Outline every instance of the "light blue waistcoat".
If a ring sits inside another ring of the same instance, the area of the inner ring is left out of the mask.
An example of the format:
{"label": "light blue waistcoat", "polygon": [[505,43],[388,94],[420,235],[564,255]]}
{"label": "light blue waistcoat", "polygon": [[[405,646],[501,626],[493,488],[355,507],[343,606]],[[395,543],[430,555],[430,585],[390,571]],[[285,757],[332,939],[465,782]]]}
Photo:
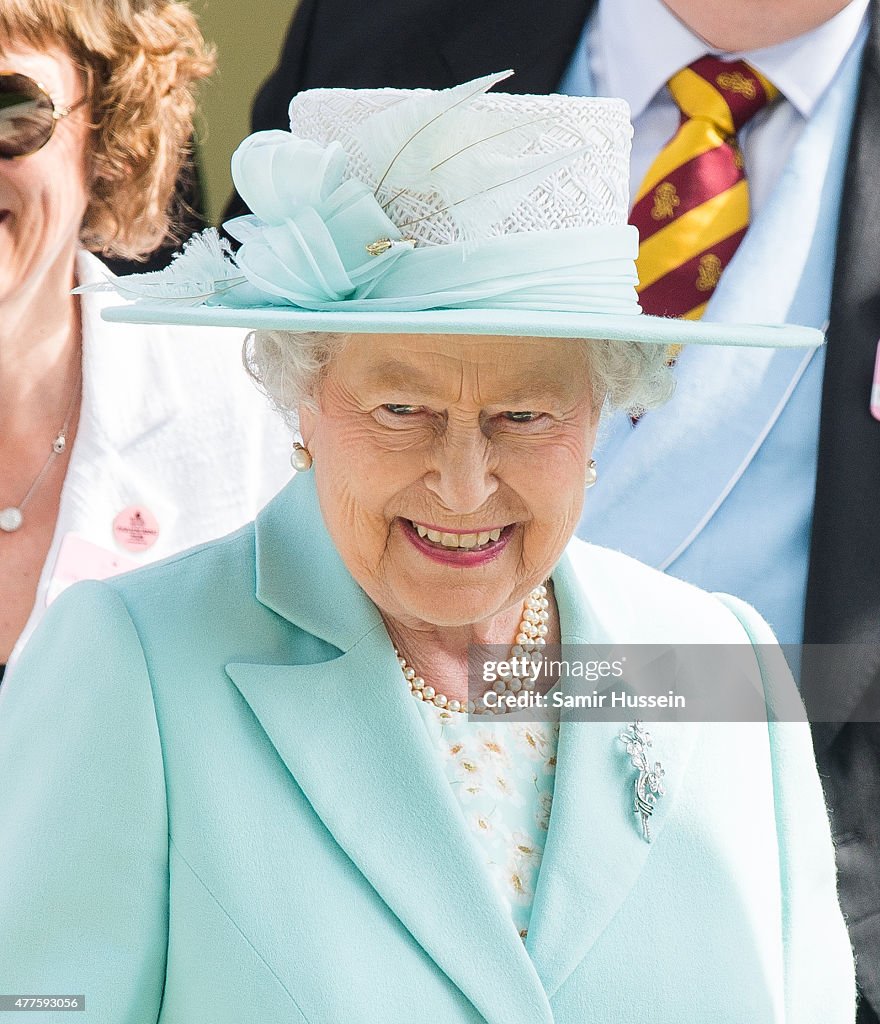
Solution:
{"label": "light blue waistcoat", "polygon": [[[618,413],[606,424],[596,447],[599,483],[589,494],[577,533],[584,539],[622,551],[706,589],[734,593],[756,607],[770,623],[782,643],[801,642],[815,478],[824,351],[722,349],[691,347],[684,351],[676,368],[676,395],[666,407],[650,412],[633,429],[628,416]],[[788,322],[823,328],[828,321],[840,199],[866,33],[863,29],[800,137],[767,204],[755,219],[709,304],[705,318],[715,321]],[[589,95],[594,92],[584,40],[560,87],[563,92]]]}

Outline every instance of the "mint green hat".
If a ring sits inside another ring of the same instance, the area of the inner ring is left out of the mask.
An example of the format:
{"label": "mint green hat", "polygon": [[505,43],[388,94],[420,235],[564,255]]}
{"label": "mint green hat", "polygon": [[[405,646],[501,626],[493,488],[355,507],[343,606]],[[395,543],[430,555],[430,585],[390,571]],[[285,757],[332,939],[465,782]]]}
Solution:
{"label": "mint green hat", "polygon": [[627,223],[631,128],[627,105],[621,100],[558,96],[516,96],[487,92],[512,72],[499,73],[443,91],[313,89],[296,96],[290,106],[291,131],[259,132],[245,139],[232,158],[233,183],[254,214],[227,222],[224,229],[242,244],[235,254],[213,228],[193,237],[165,271],[116,278],[96,287],[115,290],[134,302],[103,310],[110,321],[266,328],[297,332],[492,335],[607,339],[671,345],[711,344],[771,347],[815,347],[823,343],[820,331],[793,325],[740,325],[650,317],[641,312],[636,294],[638,231]]}

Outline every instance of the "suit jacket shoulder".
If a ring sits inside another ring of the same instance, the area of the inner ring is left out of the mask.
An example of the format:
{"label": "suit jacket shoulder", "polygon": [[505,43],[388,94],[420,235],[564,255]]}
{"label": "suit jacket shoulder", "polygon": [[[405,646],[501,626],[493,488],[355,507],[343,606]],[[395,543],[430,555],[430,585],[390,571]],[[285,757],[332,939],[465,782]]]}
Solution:
{"label": "suit jacket shoulder", "polygon": [[[359,5],[342,0],[302,0],[292,21],[276,68],[255,97],[252,112],[251,130],[289,129],[288,106],[293,95],[307,88],[446,88],[482,75],[511,67],[516,73],[504,90],[521,93],[549,93],[556,90],[596,0],[555,0],[551,5],[532,0],[482,0],[478,5],[464,0],[385,0]],[[228,219],[247,210],[241,200],[234,194],[223,218]]]}

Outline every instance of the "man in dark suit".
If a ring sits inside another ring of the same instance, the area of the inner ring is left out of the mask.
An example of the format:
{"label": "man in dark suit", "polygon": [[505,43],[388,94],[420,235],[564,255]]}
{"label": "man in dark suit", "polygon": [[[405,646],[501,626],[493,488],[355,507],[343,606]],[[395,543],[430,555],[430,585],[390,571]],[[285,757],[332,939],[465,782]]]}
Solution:
{"label": "man in dark suit", "polygon": [[[814,723],[814,739],[838,845],[841,899],[858,959],[861,1024],[877,1024],[880,1007],[880,465],[880,425],[868,411],[880,319],[880,16],[877,0],[793,0],[781,6],[764,0],[644,0],[637,10],[625,0],[555,0],[550,5],[534,0],[378,0],[364,5],[347,0],[301,0],[277,69],[258,94],[253,110],[252,130],[288,127],[287,108],[293,94],[313,87],[447,87],[503,67],[517,70],[503,88],[520,92],[584,91],[637,73],[611,21],[631,14],[630,33],[656,36],[640,39],[643,49],[698,38],[706,51],[743,54],[757,64],[772,51],[780,69],[801,61],[803,85],[834,61],[853,73],[853,101],[846,110],[838,180],[829,166],[820,201],[831,202],[831,236],[808,244],[814,282],[827,278],[828,342],[824,360],[788,381],[772,417],[750,443],[749,472],[726,483],[705,518],[711,521],[690,554],[651,559],[640,550],[631,552],[710,589],[729,589],[757,605],[787,641],[834,646],[833,660],[808,647],[803,653],[803,693]],[[796,80],[772,111],[761,114],[743,145],[747,170],[754,170],[754,226],[770,213],[772,189],[788,161],[813,159],[793,142],[810,128],[835,81],[805,101]],[[754,582],[718,567],[740,533],[761,531],[768,505],[793,510],[778,522],[779,551],[768,531],[766,563],[752,567]],[[658,134],[670,96],[664,88],[635,113],[634,163],[644,171],[662,144]],[[728,309],[736,310],[743,260],[720,275]],[[779,441],[800,431],[807,448],[800,471],[788,473],[791,446]],[[761,458],[765,477],[782,479],[787,491],[758,500]],[[606,511],[610,521],[624,502],[614,502],[614,466],[609,466]],[[785,598],[764,597],[763,580],[782,581]],[[613,543],[594,520],[583,535]],[[648,528],[665,518],[644,501]],[[687,488],[687,476],[669,476],[669,491]],[[244,212],[235,196],[226,216]],[[687,352],[679,384],[686,389]],[[616,461],[627,460],[626,448],[618,447]]]}

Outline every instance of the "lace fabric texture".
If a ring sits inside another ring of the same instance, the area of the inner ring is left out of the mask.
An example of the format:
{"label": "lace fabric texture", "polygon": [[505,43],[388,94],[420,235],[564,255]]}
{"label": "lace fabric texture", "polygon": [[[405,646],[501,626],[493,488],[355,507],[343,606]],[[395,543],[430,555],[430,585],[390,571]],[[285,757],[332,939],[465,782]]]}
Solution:
{"label": "lace fabric texture", "polygon": [[[547,129],[523,149],[523,156],[546,154],[549,160],[583,147],[582,152],[549,172],[508,215],[485,228],[488,237],[524,232],[626,224],[629,207],[629,158],[632,133],[628,105],[623,100],[552,96],[521,96],[487,93],[471,101],[474,112],[492,112],[524,122],[546,119]],[[349,155],[346,177],[361,180],[373,189],[377,186],[376,175],[358,140],[358,127],[368,118],[424,90],[407,91],[391,89],[365,90],[315,89],[296,96],[290,106],[291,130],[296,134],[324,145],[337,140]],[[380,190],[379,196],[391,220],[420,245],[443,245],[461,240],[455,221],[444,209],[440,195],[421,195],[408,190],[388,196]]]}
{"label": "lace fabric texture", "polygon": [[443,770],[462,811],[470,833],[480,851],[486,867],[487,884],[493,885],[510,911],[513,924],[522,939],[526,937],[550,819],[554,789],[559,722],[504,722],[488,717],[483,721],[470,721],[467,716],[437,709],[433,704],[418,703],[424,723],[436,747]]}

